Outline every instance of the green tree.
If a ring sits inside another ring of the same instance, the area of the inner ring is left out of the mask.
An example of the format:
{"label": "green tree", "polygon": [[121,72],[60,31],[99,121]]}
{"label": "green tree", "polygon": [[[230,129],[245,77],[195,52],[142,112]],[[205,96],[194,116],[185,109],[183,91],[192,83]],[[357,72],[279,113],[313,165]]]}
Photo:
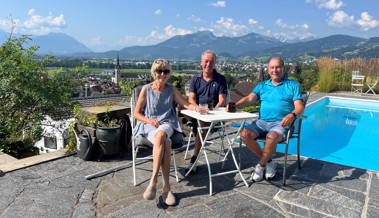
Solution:
{"label": "green tree", "polygon": [[19,146],[23,145],[32,149],[35,142],[40,139],[42,134],[41,123],[47,115],[56,120],[68,118],[72,112],[72,105],[71,98],[75,85],[75,81],[69,73],[58,72],[54,73],[48,73],[45,66],[54,58],[50,55],[40,59],[36,54],[38,46],[24,47],[27,41],[30,40],[29,36],[13,37],[11,34],[0,48],[0,150],[15,156],[19,150]]}
{"label": "green tree", "polygon": [[231,73],[225,73],[223,74],[226,79],[227,83],[229,89],[233,89],[237,83],[235,79]]}
{"label": "green tree", "polygon": [[128,81],[130,82],[123,80],[122,80],[119,85],[121,89],[121,94],[126,94],[130,96],[131,96],[131,92],[132,88],[138,85],[141,85],[146,84],[146,81],[142,80]]}

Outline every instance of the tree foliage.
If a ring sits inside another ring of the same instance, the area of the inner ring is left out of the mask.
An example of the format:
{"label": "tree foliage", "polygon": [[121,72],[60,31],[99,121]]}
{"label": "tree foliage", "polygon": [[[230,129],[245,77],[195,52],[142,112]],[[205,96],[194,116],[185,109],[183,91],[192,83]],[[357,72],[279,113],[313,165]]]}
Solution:
{"label": "tree foliage", "polygon": [[127,95],[131,96],[131,92],[132,88],[138,85],[143,85],[147,83],[145,80],[141,80],[129,81],[122,80],[119,85],[120,85],[121,89],[121,93],[123,94],[127,94]]}
{"label": "tree foliage", "polygon": [[32,147],[36,141],[40,139],[42,134],[41,123],[47,115],[56,120],[68,118],[72,111],[71,98],[76,82],[75,78],[68,72],[64,72],[48,73],[45,66],[54,58],[50,55],[40,59],[36,54],[38,47],[34,46],[26,47],[25,45],[30,39],[28,36],[14,37],[11,34],[5,43],[0,46],[0,149],[6,153],[18,150],[10,146],[17,146],[21,143]]}

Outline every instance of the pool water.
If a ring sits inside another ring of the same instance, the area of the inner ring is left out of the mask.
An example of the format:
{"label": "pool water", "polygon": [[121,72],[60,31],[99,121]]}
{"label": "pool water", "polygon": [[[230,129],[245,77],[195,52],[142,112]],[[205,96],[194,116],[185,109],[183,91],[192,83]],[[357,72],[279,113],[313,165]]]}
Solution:
{"label": "pool water", "polygon": [[[325,97],[306,106],[304,115],[308,117],[303,120],[301,138],[301,156],[344,165],[371,170],[379,171],[379,101],[363,100],[333,97]],[[292,140],[289,150],[289,154],[297,154],[295,140]],[[278,151],[283,153],[283,147],[278,145]]]}

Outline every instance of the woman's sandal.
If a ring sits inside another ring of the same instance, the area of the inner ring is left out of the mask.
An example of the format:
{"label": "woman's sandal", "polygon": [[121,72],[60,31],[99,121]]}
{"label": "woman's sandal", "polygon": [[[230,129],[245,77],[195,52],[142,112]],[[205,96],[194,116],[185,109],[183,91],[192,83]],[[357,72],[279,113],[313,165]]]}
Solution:
{"label": "woman's sandal", "polygon": [[164,203],[169,206],[172,206],[176,204],[176,200],[174,195],[172,191],[167,191],[169,192],[163,192],[162,196],[163,200]]}
{"label": "woman's sandal", "polygon": [[154,186],[150,186],[150,184],[146,189],[143,195],[143,198],[146,200],[154,200],[156,195],[156,191],[157,191],[155,187]]}

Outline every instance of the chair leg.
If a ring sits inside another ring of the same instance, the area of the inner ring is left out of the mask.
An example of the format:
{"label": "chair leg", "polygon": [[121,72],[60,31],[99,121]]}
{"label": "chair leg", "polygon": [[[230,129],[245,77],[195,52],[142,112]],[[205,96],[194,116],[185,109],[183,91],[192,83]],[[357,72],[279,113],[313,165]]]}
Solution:
{"label": "chair leg", "polygon": [[136,159],[137,151],[135,149],[134,142],[131,143],[133,143],[132,148],[132,154],[133,158],[132,156],[133,161],[132,165],[134,166],[132,166],[133,170],[133,178],[134,186],[136,186]]}
{"label": "chair leg", "polygon": [[188,141],[185,154],[184,159],[185,160],[186,159],[190,144],[192,135],[193,127],[191,127],[190,130],[190,134],[188,138]]}
{"label": "chair leg", "polygon": [[374,90],[373,91],[374,86],[372,86],[372,87],[368,85],[368,89],[369,88],[367,92],[364,94],[367,94],[371,91],[375,96],[376,94]]}
{"label": "chair leg", "polygon": [[241,167],[241,153],[243,152],[242,149],[242,141],[240,138],[239,145],[239,170]]}
{"label": "chair leg", "polygon": [[176,181],[179,182],[178,173],[177,172],[177,168],[175,154],[175,150],[172,150],[172,155],[174,166],[175,173]]}
{"label": "chair leg", "polygon": [[288,147],[289,147],[288,143],[286,143],[285,154],[284,164],[283,169],[283,186],[287,185],[286,184],[286,177],[287,163]]}
{"label": "chair leg", "polygon": [[297,141],[298,139],[297,146],[297,155],[298,169],[301,170],[301,166],[300,153],[300,139],[299,137],[298,137]]}
{"label": "chair leg", "polygon": [[222,150],[223,151],[225,151],[224,139],[225,133],[225,129],[222,127],[221,126],[222,130],[220,131],[218,131],[219,136],[221,141],[221,147],[219,152],[218,161],[220,160]]}

